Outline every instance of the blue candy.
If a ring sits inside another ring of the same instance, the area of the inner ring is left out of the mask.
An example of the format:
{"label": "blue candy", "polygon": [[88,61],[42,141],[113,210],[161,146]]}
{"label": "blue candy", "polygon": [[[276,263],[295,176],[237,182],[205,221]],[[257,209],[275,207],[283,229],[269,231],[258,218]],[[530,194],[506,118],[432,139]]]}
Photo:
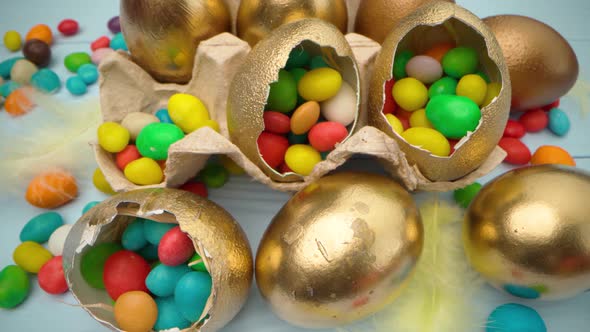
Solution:
{"label": "blue candy", "polygon": [[20,236],[20,241],[33,241],[39,243],[44,243],[48,241],[52,233],[58,228],[64,224],[63,220],[60,214],[53,212],[48,212],[37,215],[35,218],[30,219],[21,231]]}
{"label": "blue candy", "polygon": [[144,247],[137,252],[142,256],[142,257],[148,261],[153,261],[158,259],[158,246],[150,244],[149,244]]}
{"label": "blue candy", "polygon": [[569,132],[570,128],[570,122],[569,118],[565,112],[558,108],[552,108],[549,113],[549,128],[555,135],[560,136],[564,136]]}
{"label": "blue candy", "polygon": [[212,281],[210,275],[204,272],[191,272],[184,275],[177,283],[174,294],[175,303],[180,310],[184,318],[192,322],[196,322],[200,317],[204,309],[211,292]]}
{"label": "blue candy", "polygon": [[141,249],[148,244],[145,236],[144,227],[144,221],[141,219],[137,219],[137,220],[128,225],[124,232],[123,232],[121,241],[122,245],[125,249],[133,251]]}
{"label": "blue candy", "polygon": [[167,231],[176,226],[176,224],[162,223],[157,222],[150,220],[145,220],[144,224],[144,228],[145,236],[148,242],[154,245],[159,245],[160,240]]}
{"label": "blue candy", "polygon": [[20,84],[15,82],[10,81],[0,85],[0,95],[2,95],[2,97],[8,97],[13,91],[17,89],[21,86]]}
{"label": "blue candy", "polygon": [[94,201],[87,203],[84,207],[81,214],[84,214],[90,210],[92,208],[97,205],[101,203],[100,201]]}
{"label": "blue candy", "polygon": [[73,95],[78,96],[85,94],[87,91],[87,86],[85,82],[78,76],[71,76],[66,82],[66,87],[69,92]]}
{"label": "blue candy", "polygon": [[163,123],[173,123],[172,119],[170,117],[169,113],[167,109],[159,109],[155,114],[156,117]]}
{"label": "blue candy", "polygon": [[34,87],[40,91],[45,93],[52,94],[58,91],[61,87],[61,82],[58,75],[53,71],[44,67],[31,76],[31,83]]}
{"label": "blue candy", "polygon": [[77,75],[88,85],[95,83],[98,80],[99,76],[98,70],[95,64],[85,64],[81,66],[80,66],[77,72]]}
{"label": "blue candy", "polygon": [[498,307],[489,315],[486,328],[486,332],[506,332],[510,331],[519,332],[546,332],[547,330],[545,323],[539,314],[532,308],[522,305],[513,303],[509,303]]}
{"label": "blue candy", "polygon": [[192,271],[187,265],[169,266],[162,264],[160,264],[149,273],[145,281],[147,287],[155,296],[165,297],[174,295],[176,285],[183,276]]}
{"label": "blue candy", "polygon": [[18,57],[14,57],[1,62],[0,63],[0,76],[5,79],[9,79],[12,68],[17,61],[25,58],[20,56]]}
{"label": "blue candy", "polygon": [[128,48],[124,39],[123,33],[119,32],[112,38],[110,44],[110,48],[114,50],[121,50],[128,51]]}
{"label": "blue candy", "polygon": [[179,309],[176,305],[173,297],[167,297],[165,298],[156,298],[155,300],[157,307],[158,311],[158,315],[157,320],[153,328],[155,331],[171,329],[172,328],[177,328],[181,330],[189,327],[191,323],[181,316]]}

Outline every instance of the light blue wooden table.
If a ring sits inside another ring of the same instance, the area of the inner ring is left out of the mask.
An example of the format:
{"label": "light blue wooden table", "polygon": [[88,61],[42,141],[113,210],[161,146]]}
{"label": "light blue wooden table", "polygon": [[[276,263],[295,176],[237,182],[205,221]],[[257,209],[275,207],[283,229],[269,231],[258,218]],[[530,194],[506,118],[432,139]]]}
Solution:
{"label": "light blue wooden table", "polygon": [[[89,43],[101,35],[109,35],[106,24],[109,18],[118,14],[118,0],[91,1],[87,0],[63,0],[57,1],[31,0],[5,1],[0,6],[0,35],[12,28],[24,35],[33,24],[42,23],[55,27],[62,18],[73,18],[79,21],[82,29],[79,35],[68,38],[58,36],[52,49],[53,57],[52,69],[56,70],[63,80],[69,75],[62,62],[65,55],[75,51],[89,51]],[[568,39],[576,51],[581,67],[580,80],[590,81],[590,37],[588,33],[588,21],[590,17],[590,0],[541,1],[537,0],[457,0],[460,4],[481,17],[497,14],[523,14],[542,20],[555,28]],[[34,278],[29,300],[15,310],[0,310],[0,332],[35,331],[87,332],[106,330],[80,308],[63,303],[76,303],[70,295],[48,296],[38,286]],[[287,194],[275,192],[245,177],[234,177],[224,188],[212,191],[210,198],[230,211],[242,224],[255,251],[266,226],[288,198]],[[557,138],[546,131],[536,134],[527,134],[523,141],[533,150],[544,144],[558,145],[567,149],[575,157],[579,168],[590,170],[590,114],[583,115],[575,98],[568,96],[562,99],[563,109],[567,111],[573,124],[570,134],[563,138]],[[522,302],[537,309],[546,321],[550,332],[577,332],[590,331],[590,293],[586,293],[575,298],[561,302]],[[17,197],[3,193],[0,197],[0,268],[12,263],[12,251],[19,244],[18,235],[25,222],[42,211],[27,204],[20,193]],[[223,330],[229,332],[302,331],[281,321],[272,314],[263,302],[254,286],[247,304],[238,316]],[[93,188],[91,181],[92,169],[88,169],[85,177],[79,179],[81,190],[80,197],[72,203],[58,210],[68,223],[74,223],[80,215],[82,208],[87,202],[107,198]],[[481,312],[488,313],[496,306],[508,302],[521,302],[486,287],[474,303]],[[355,160],[344,166],[357,169],[380,170],[379,166],[373,162]],[[510,169],[503,165],[481,180],[485,182]],[[64,88],[57,97],[66,101],[76,100]],[[0,131],[10,119],[4,112],[0,112]],[[0,47],[0,59],[6,59],[10,54],[4,47]],[[96,84],[89,89],[89,96],[98,95],[98,88]],[[416,199],[421,200],[426,194],[417,194]],[[0,144],[11,144],[3,140]]]}

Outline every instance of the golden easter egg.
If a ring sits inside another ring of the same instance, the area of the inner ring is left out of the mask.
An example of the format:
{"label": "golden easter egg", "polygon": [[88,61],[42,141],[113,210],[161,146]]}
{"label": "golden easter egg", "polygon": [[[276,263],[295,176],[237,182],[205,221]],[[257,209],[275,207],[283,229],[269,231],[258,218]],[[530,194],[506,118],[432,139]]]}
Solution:
{"label": "golden easter egg", "polygon": [[184,191],[173,189],[152,188],[129,191],[112,196],[93,208],[75,223],[66,240],[63,256],[65,277],[74,297],[93,318],[112,330],[119,331],[113,312],[94,305],[101,303],[111,306],[111,299],[106,291],[93,288],[83,279],[80,268],[82,256],[95,244],[120,241],[122,234],[130,223],[137,218],[149,219],[157,222],[177,224],[192,240],[196,251],[201,257],[212,280],[212,290],[200,320],[182,331],[217,331],[227,324],[242,308],[248,296],[253,276],[253,261],[248,239],[236,220],[223,208],[203,197]]}
{"label": "golden easter egg", "polygon": [[423,228],[419,212],[411,195],[393,180],[376,174],[344,172],[324,177],[294,195],[276,215],[265,232],[258,248],[255,265],[256,279],[260,292],[276,315],[294,325],[310,328],[333,327],[349,323],[369,316],[393,301],[406,284],[412,273],[422,250],[423,242]]}
{"label": "golden easter egg", "polygon": [[[461,178],[478,168],[495,148],[503,134],[504,128],[510,112],[510,80],[501,50],[493,34],[477,16],[456,4],[447,2],[434,2],[421,7],[408,16],[388,35],[374,63],[374,69],[370,84],[368,103],[368,113],[369,124],[381,130],[396,140],[410,164],[416,165],[422,174],[431,181],[449,181]],[[449,156],[436,155],[418,145],[411,144],[394,131],[383,112],[386,98],[385,93],[391,93],[385,90],[386,83],[394,78],[395,58],[401,52],[410,51],[417,55],[426,54],[438,46],[448,44],[469,48],[477,53],[479,66],[475,69],[486,74],[491,84],[499,87],[498,95],[491,99],[490,103],[481,107],[481,119],[473,131],[468,131],[455,146],[455,151]]]}
{"label": "golden easter egg", "polygon": [[348,17],[347,8],[345,0],[242,0],[238,9],[236,27],[238,37],[244,40],[253,46],[270,34],[271,31],[282,25],[302,19],[307,18],[318,18],[333,24],[343,33],[347,32]]}
{"label": "golden easter egg", "polygon": [[590,206],[587,201],[590,196],[590,174],[572,167],[551,165],[542,165],[522,168],[510,171],[493,180],[482,188],[469,207],[464,220],[464,245],[467,256],[474,269],[480,272],[483,277],[495,287],[520,298],[549,300],[564,299],[577,295],[590,289]]}
{"label": "golden easter egg", "polygon": [[514,15],[500,15],[485,18],[484,21],[494,34],[503,52],[512,83],[512,107],[516,110],[526,110],[547,105],[563,96],[572,88],[576,81],[579,73],[579,65],[576,55],[567,40],[554,29],[544,23],[529,17]]}
{"label": "golden easter egg", "polygon": [[223,0],[154,0],[146,1],[122,0],[120,6],[120,20],[122,32],[133,60],[158,81],[164,83],[186,83],[191,79],[196,51],[200,42],[223,32],[231,32],[231,22],[229,10]]}

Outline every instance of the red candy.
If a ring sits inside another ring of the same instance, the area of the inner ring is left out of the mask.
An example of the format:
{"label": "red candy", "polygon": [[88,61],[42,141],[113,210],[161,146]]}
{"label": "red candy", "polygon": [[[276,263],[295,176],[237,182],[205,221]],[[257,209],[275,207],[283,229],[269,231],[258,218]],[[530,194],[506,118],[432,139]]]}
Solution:
{"label": "red candy", "polygon": [[278,171],[279,169],[279,172],[283,174],[293,172],[286,164],[287,163],[284,163],[280,165]]}
{"label": "red candy", "polygon": [[509,137],[504,137],[499,141],[499,146],[507,152],[507,156],[504,161],[504,162],[516,165],[521,165],[528,164],[531,159],[531,153],[528,147],[519,140],[520,139]]}
{"label": "red candy", "polygon": [[108,48],[110,44],[110,39],[106,36],[102,36],[100,37],[91,43],[91,50],[94,51],[101,48]]}
{"label": "red candy", "polygon": [[276,134],[286,134],[290,132],[290,120],[289,116],[279,112],[271,111],[266,111],[263,116],[265,128],[265,132],[266,131]]}
{"label": "red candy", "polygon": [[135,145],[130,144],[121,151],[116,154],[116,162],[117,166],[120,170],[124,171],[125,167],[131,162],[140,158],[141,158],[141,155]]}
{"label": "red candy", "polygon": [[520,122],[512,120],[508,120],[507,124],[504,131],[503,136],[504,137],[520,138],[524,136],[526,132],[524,127]]}
{"label": "red candy", "polygon": [[56,295],[64,293],[68,290],[68,286],[65,277],[63,266],[62,256],[55,256],[50,260],[45,263],[41,268],[38,273],[38,282],[40,287],[47,293]]}
{"label": "red candy", "polygon": [[552,103],[542,107],[542,109],[546,111],[550,111],[551,109],[556,108],[560,106],[560,100],[558,99]]}
{"label": "red candy", "polygon": [[548,126],[549,120],[548,116],[543,109],[535,109],[526,112],[519,118],[519,122],[522,124],[527,132],[538,132],[544,129]]}
{"label": "red candy", "polygon": [[259,151],[263,159],[271,168],[275,168],[284,162],[285,154],[289,146],[288,138],[267,132],[262,132],[258,138],[257,143]]}
{"label": "red candy", "polygon": [[58,24],[58,28],[57,28],[60,33],[65,36],[70,36],[74,35],[79,31],[79,27],[78,22],[72,19],[64,19]]}
{"label": "red candy", "polygon": [[393,88],[395,81],[393,78],[385,83],[385,100],[383,109],[383,113],[386,114],[394,114],[397,108],[397,104],[396,104],[392,94],[391,92]]}
{"label": "red candy", "polygon": [[309,132],[308,137],[310,143],[314,148],[320,152],[325,152],[334,149],[335,145],[341,142],[348,136],[348,132],[345,126],[339,123],[327,121],[328,122],[320,122],[313,126]]}
{"label": "red candy", "polygon": [[206,198],[208,197],[208,192],[207,188],[204,183],[198,182],[188,182],[190,183],[186,183],[179,188],[179,189],[187,191]]}
{"label": "red candy", "polygon": [[451,149],[450,152],[449,156],[450,155],[453,153],[454,153],[456,144],[460,141],[458,140],[448,139],[450,146]]}
{"label": "red candy", "polygon": [[150,266],[143,257],[131,251],[126,250],[122,250],[110,256],[107,260],[104,266],[103,280],[105,285],[106,290],[111,298],[115,301],[121,295],[130,291],[140,291],[149,292],[145,284],[145,280],[150,271]]}
{"label": "red candy", "polygon": [[184,263],[192,257],[195,252],[194,246],[192,241],[186,233],[182,232],[179,226],[175,226],[163,235],[158,246],[158,256],[161,263],[170,266],[177,266]]}

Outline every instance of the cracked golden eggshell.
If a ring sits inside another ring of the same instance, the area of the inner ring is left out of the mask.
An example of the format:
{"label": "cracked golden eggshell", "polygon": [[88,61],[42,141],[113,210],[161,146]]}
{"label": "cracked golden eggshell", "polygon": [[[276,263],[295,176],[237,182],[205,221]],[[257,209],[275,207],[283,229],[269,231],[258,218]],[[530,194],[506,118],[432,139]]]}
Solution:
{"label": "cracked golden eggshell", "polygon": [[120,19],[122,32],[133,60],[157,80],[162,83],[187,83],[191,78],[196,50],[200,42],[223,32],[231,32],[231,20],[229,10],[223,0],[151,0],[147,1],[127,0],[121,0],[120,7]]}
{"label": "cracked golden eggshell", "polygon": [[[396,140],[410,164],[416,165],[424,176],[433,181],[449,181],[461,178],[479,167],[494,149],[502,136],[510,110],[511,86],[508,73],[501,50],[493,34],[479,18],[460,6],[447,2],[434,2],[419,9],[408,16],[391,32],[383,44],[382,49],[376,59],[368,97],[369,124],[381,130]],[[488,75],[491,81],[501,83],[502,87],[498,97],[490,104],[482,109],[482,118],[477,129],[459,142],[456,146],[456,150],[450,157],[440,157],[410,144],[394,131],[382,112],[385,98],[384,84],[393,77],[392,72],[395,54],[398,50],[413,50],[415,54],[422,54],[438,42],[454,41],[460,46],[470,46],[478,52],[481,66]]]}
{"label": "cracked golden eggshell", "polygon": [[262,295],[276,315],[291,324],[310,328],[333,327],[345,324],[367,317],[393,301],[407,283],[422,251],[423,241],[423,228],[419,212],[411,195],[393,180],[376,174],[344,172],[324,177],[300,191],[288,201],[273,219],[263,236],[258,249],[255,266],[257,284]]}
{"label": "cracked golden eggshell", "polygon": [[579,73],[579,64],[575,53],[568,41],[554,29],[544,23],[529,17],[516,15],[500,15],[485,18],[484,21],[494,34],[503,52],[509,71],[512,84],[512,106],[514,110],[526,110],[547,105],[563,96],[572,88],[576,81]]}
{"label": "cracked golden eggshell", "polygon": [[348,19],[347,8],[345,0],[242,0],[238,10],[236,26],[238,37],[249,43],[252,47],[271,33],[271,31],[282,25],[306,18],[316,18],[324,20],[336,26],[343,34],[347,32]]}
{"label": "cracked golden eggshell", "polygon": [[279,72],[285,65],[293,48],[301,45],[313,56],[322,55],[332,67],[341,73],[343,81],[349,84],[354,90],[357,96],[357,113],[354,121],[350,127],[348,138],[353,134],[357,127],[360,107],[360,86],[359,71],[350,46],[340,31],[333,25],[318,19],[305,19],[282,26],[273,31],[271,35],[257,44],[248,55],[231,82],[227,108],[227,122],[231,141],[240,148],[243,153],[267,175],[276,182],[295,182],[303,180],[303,176],[293,173],[281,174],[266,164],[258,150],[257,139],[264,129],[263,116],[270,88],[270,84],[278,80]]}
{"label": "cracked golden eggshell", "polygon": [[248,296],[253,276],[253,261],[248,239],[236,220],[225,210],[216,204],[206,199],[188,192],[174,189],[153,188],[130,191],[112,196],[93,208],[79,219],[73,227],[66,240],[63,257],[66,280],[75,298],[91,316],[110,329],[119,331],[113,312],[93,305],[100,303],[108,305],[112,303],[106,291],[92,288],[84,280],[80,271],[81,256],[94,244],[119,241],[128,224],[138,217],[165,223],[178,223],[180,227],[193,241],[196,251],[202,257],[212,279],[212,291],[202,316],[205,319],[182,331],[217,331],[225,325],[240,311]]}
{"label": "cracked golden eggshell", "polygon": [[542,165],[513,170],[495,179],[482,188],[469,207],[465,217],[463,237],[466,254],[474,269],[480,272],[487,281],[497,288],[519,297],[530,299],[553,300],[564,299],[577,295],[590,289],[590,206],[587,201],[590,196],[590,173],[571,167],[548,165]]}

